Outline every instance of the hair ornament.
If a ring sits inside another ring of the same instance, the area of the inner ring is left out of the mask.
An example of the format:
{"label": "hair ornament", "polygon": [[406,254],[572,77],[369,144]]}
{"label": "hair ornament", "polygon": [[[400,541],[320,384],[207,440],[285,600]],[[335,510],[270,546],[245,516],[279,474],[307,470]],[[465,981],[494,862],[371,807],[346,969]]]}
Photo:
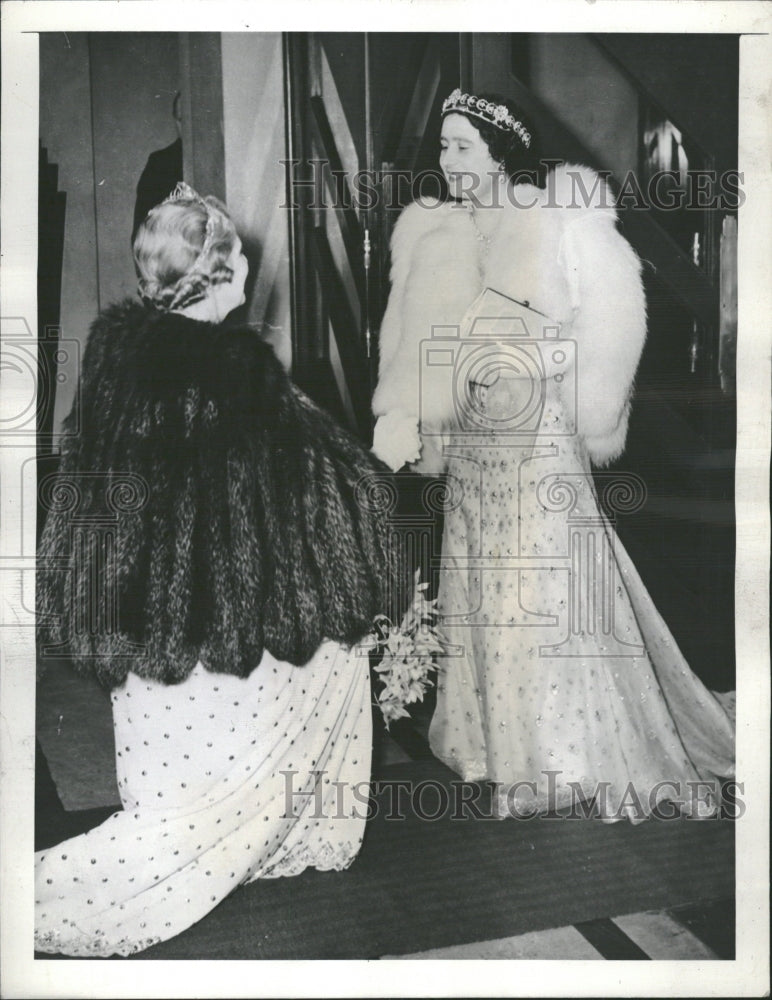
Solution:
{"label": "hair ornament", "polygon": [[184,200],[188,200],[195,201],[203,205],[206,204],[205,200],[188,184],[184,181],[180,181],[165,199],[160,203],[163,204]]}
{"label": "hair ornament", "polygon": [[189,185],[181,180],[161,204],[173,203],[183,201],[191,201],[203,207],[206,213],[206,224],[204,241],[196,259],[189,269],[188,273],[197,271],[210,252],[214,237],[214,214],[211,205]]}
{"label": "hair ornament", "polygon": [[504,104],[496,104],[474,95],[462,92],[460,88],[456,88],[444,101],[442,105],[442,115],[455,112],[476,117],[504,131],[511,131],[517,135],[526,148],[530,146],[531,136],[522,123],[514,117]]}

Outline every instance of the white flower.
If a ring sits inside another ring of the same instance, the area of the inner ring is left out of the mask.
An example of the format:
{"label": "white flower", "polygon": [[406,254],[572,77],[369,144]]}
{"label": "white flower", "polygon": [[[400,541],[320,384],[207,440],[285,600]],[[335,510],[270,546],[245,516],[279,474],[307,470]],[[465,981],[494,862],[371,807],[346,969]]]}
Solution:
{"label": "white flower", "polygon": [[391,721],[408,716],[404,705],[422,701],[427,688],[432,683],[430,674],[438,669],[433,657],[444,649],[443,639],[436,625],[439,613],[436,607],[436,598],[428,601],[424,595],[429,583],[420,583],[420,571],[416,571],[414,599],[398,628],[382,617],[376,620],[376,632],[365,648],[383,650],[382,660],[373,668],[384,688],[376,698],[388,730]]}

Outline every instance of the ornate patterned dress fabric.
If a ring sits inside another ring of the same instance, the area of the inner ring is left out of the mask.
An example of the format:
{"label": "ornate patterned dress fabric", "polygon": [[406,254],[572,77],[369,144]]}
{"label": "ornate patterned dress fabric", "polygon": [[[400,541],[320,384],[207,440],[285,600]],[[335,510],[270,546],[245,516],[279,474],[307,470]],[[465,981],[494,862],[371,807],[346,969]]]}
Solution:
{"label": "ornate patterned dress fabric", "polygon": [[[600,791],[599,808],[606,818],[644,819],[662,799],[684,799],[683,811],[710,812],[710,805],[696,806],[688,782],[734,774],[734,730],[730,711],[689,669],[613,528],[599,508],[588,457],[555,379],[547,378],[536,388],[544,403],[528,431],[478,434],[470,424],[450,437],[448,474],[451,496],[445,521],[439,605],[451,650],[439,680],[437,708],[429,731],[432,751],[465,779],[499,781],[499,811],[502,816],[566,807]],[[487,391],[484,407],[488,417],[517,408],[532,392],[503,377]]]}
{"label": "ornate patterned dress fabric", "polygon": [[[325,870],[347,869],[359,851],[364,831],[364,808],[352,809],[351,789],[369,782],[371,747],[370,685],[367,656],[326,641],[309,664],[299,668],[276,660],[266,651],[262,663],[246,678],[206,672],[200,665],[181,684],[167,686],[131,675],[112,695],[119,787],[124,808],[97,828],[36,855],[36,949],[76,956],[127,955],[176,935],[206,915],[237,886],[259,879],[295,875],[309,867]],[[340,786],[350,797],[340,802]]]}

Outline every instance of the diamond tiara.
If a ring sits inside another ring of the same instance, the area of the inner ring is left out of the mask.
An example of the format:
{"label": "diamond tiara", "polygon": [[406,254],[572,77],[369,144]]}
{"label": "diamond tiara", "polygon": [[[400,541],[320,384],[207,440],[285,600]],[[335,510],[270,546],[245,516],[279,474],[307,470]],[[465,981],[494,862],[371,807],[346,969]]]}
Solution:
{"label": "diamond tiara", "polygon": [[516,134],[527,149],[531,145],[531,136],[520,121],[516,119],[505,105],[491,102],[472,94],[462,93],[461,88],[456,88],[444,101],[442,107],[442,114],[456,112],[476,117],[505,131],[509,130]]}
{"label": "diamond tiara", "polygon": [[186,183],[180,180],[173,191],[163,200],[162,204],[181,201],[191,201],[200,205],[206,211],[206,222],[204,242],[194,262],[186,273],[196,272],[210,252],[214,239],[214,211],[207,201]]}

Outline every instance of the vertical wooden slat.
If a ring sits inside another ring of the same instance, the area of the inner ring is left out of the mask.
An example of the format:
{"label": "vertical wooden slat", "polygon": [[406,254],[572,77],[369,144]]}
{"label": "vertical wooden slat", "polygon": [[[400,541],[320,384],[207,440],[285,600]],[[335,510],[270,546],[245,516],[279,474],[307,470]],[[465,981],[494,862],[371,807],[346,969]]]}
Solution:
{"label": "vertical wooden slat", "polygon": [[[436,165],[436,142],[432,136],[441,93],[458,85],[460,69],[458,35],[359,35],[326,33],[287,36],[285,45],[289,142],[288,158],[301,161],[294,175],[307,181],[311,177],[310,160],[328,161],[325,176],[327,198],[334,193],[333,171],[352,171],[352,161],[358,159],[358,168],[378,172],[386,160],[398,168],[415,171]],[[292,211],[292,239],[293,327],[297,375],[308,377],[313,363],[318,372],[331,364],[345,383],[341,394],[351,401],[357,428],[367,439],[371,426],[370,397],[377,371],[377,332],[388,292],[389,236],[398,212],[382,204],[389,187],[379,185],[379,203],[372,206],[335,207],[311,205],[312,190],[295,188],[288,199],[300,206]],[[398,200],[403,204],[409,200],[409,183]],[[360,71],[366,78],[358,90]],[[336,348],[331,351],[331,329]],[[365,239],[369,247],[365,266]],[[317,234],[315,245],[308,237]]]}

